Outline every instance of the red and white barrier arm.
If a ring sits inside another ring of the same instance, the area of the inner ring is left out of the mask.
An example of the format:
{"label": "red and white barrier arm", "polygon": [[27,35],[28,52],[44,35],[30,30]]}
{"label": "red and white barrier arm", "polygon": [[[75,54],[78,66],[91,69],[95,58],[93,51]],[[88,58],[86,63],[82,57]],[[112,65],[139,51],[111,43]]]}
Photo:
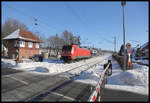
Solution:
{"label": "red and white barrier arm", "polygon": [[98,93],[100,90],[101,85],[104,79],[105,74],[108,69],[108,68],[110,64],[109,62],[107,66],[100,77],[100,79],[97,84],[95,89],[91,95],[88,100],[90,102],[94,102],[96,100]]}

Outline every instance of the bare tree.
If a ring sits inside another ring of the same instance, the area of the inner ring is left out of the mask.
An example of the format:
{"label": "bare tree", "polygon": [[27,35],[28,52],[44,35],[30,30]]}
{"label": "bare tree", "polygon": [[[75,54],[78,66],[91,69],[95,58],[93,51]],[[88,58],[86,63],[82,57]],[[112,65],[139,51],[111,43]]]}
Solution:
{"label": "bare tree", "polygon": [[62,46],[62,39],[58,36],[57,32],[55,36],[50,36],[48,39],[48,43],[49,41],[48,47],[51,54],[52,48],[54,52],[55,50],[56,56],[58,56],[60,49]]}
{"label": "bare tree", "polygon": [[48,43],[48,48],[51,55],[52,48],[54,52],[55,51],[57,57],[58,55],[61,51],[62,47],[65,45],[69,45],[73,44],[80,45],[80,36],[73,36],[73,34],[72,33],[67,31],[68,30],[64,30],[64,31],[60,37],[59,37],[57,33],[56,34],[55,36],[51,36],[47,39]]}
{"label": "bare tree", "polygon": [[70,32],[69,32],[66,30],[64,30],[63,34],[62,32],[62,37],[61,37],[64,42],[64,45],[68,45],[75,44],[80,46],[81,42],[80,44],[80,36],[75,36]]}
{"label": "bare tree", "polygon": [[[28,30],[27,26],[19,21],[15,19],[8,18],[2,26],[2,30],[1,37],[3,38],[7,36],[13,32],[18,29],[21,29]],[[2,44],[6,47],[8,47],[8,42],[3,40],[2,38]],[[2,52],[3,52],[3,51],[2,50]]]}
{"label": "bare tree", "polygon": [[19,21],[15,19],[8,18],[2,26],[2,38],[5,37],[11,33],[18,29],[21,29],[28,30],[27,26]]}
{"label": "bare tree", "polygon": [[64,41],[65,45],[71,45],[73,42],[73,34],[72,33],[67,31],[68,30],[64,30],[64,32],[62,34],[62,38]]}

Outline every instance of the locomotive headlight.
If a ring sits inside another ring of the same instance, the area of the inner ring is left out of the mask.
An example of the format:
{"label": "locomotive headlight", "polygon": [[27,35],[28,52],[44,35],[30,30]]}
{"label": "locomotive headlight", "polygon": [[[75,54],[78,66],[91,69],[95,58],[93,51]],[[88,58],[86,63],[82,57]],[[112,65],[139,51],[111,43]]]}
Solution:
{"label": "locomotive headlight", "polygon": [[72,46],[71,54],[75,53],[74,52],[74,48]]}

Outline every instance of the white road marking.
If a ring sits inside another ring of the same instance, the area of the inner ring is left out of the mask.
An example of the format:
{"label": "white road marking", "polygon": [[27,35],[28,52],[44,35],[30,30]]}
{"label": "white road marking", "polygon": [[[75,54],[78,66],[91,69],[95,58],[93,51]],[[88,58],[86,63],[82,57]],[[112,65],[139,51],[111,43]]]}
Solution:
{"label": "white road marking", "polygon": [[28,85],[28,83],[22,80],[16,78],[9,75],[4,76],[2,77],[8,77],[18,81],[26,85]]}
{"label": "white road marking", "polygon": [[49,92],[55,95],[61,96],[65,98],[70,100],[75,101],[75,99],[67,96],[65,96],[62,94],[61,94],[54,92],[51,91]]}

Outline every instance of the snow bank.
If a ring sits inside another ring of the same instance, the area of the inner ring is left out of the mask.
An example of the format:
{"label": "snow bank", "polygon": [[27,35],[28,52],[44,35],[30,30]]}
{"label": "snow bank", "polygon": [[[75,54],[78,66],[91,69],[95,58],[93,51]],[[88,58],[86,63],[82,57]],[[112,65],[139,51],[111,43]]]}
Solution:
{"label": "snow bank", "polygon": [[149,80],[148,70],[149,72],[149,67],[141,65],[135,64],[133,64],[134,69],[132,70],[128,70],[124,72],[121,69],[117,62],[113,60],[111,56],[110,56],[100,64],[95,67],[92,68],[87,71],[86,71],[79,76],[75,78],[73,78],[77,81],[90,84],[94,86],[96,86],[97,82],[98,82],[99,78],[103,71],[103,64],[107,63],[107,60],[110,59],[112,60],[112,65],[113,71],[112,69],[112,74],[108,79],[107,83],[105,87],[107,88],[114,89],[123,90],[131,92],[138,93],[146,95],[148,95],[149,88],[148,84],[149,85],[148,78]]}
{"label": "snow bank", "polygon": [[108,78],[108,84],[105,86],[107,87],[115,89],[126,90],[132,92],[140,93],[143,94],[148,95],[149,88],[148,85],[149,85],[148,82],[149,81],[148,78],[149,78],[148,73],[149,67],[145,66],[137,65],[138,64],[134,65],[134,69],[132,70],[127,70],[126,72],[122,72],[119,74],[114,76],[113,74],[112,76]]}
{"label": "snow bank", "polygon": [[[59,60],[54,60],[44,59],[43,62],[29,62],[19,63],[16,65],[15,61],[11,59],[6,59],[2,58],[1,61],[2,59],[2,64],[4,67],[8,67],[14,69],[27,71],[35,73],[53,74],[56,74],[64,72],[76,67],[87,64],[87,66],[90,62],[98,60],[103,60],[103,58],[98,57],[94,57],[86,60],[83,60],[81,61],[68,64],[69,63],[64,63],[63,61]],[[73,74],[81,73],[79,72],[83,70],[81,69],[85,69],[86,68],[82,68],[77,70],[72,71]],[[106,58],[109,55],[106,55],[102,56]],[[43,72],[44,71],[46,72]]]}
{"label": "snow bank", "polygon": [[141,59],[139,60],[133,60],[133,62],[136,62],[149,65],[149,60],[145,60]]}

